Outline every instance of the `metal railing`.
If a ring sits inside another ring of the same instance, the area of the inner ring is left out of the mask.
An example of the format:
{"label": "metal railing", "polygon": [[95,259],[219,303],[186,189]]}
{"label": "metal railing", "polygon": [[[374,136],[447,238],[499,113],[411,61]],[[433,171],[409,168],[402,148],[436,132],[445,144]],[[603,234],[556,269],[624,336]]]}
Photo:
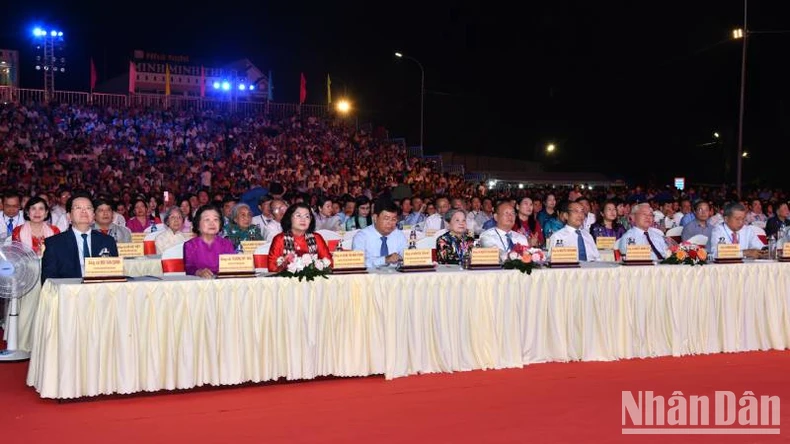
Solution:
{"label": "metal railing", "polygon": [[[285,118],[295,115],[300,115],[308,117],[324,117],[328,115],[328,106],[320,105],[262,102],[252,102],[210,99],[197,97],[173,96],[154,94],[133,94],[129,95],[98,93],[91,93],[75,91],[54,91],[52,98],[54,102],[78,105],[85,105],[119,107],[143,107],[164,108],[176,110],[211,110],[242,113],[243,114],[264,114],[273,119]],[[0,86],[0,102],[12,102],[26,105],[45,102],[45,90],[18,88],[7,86]]]}

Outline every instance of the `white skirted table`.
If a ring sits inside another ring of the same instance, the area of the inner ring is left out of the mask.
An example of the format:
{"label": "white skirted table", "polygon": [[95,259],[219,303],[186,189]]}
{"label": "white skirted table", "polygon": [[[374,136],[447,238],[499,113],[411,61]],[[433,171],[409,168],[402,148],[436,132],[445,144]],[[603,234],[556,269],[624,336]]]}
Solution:
{"label": "white skirted table", "polygon": [[199,280],[186,278],[83,285],[74,280],[49,280],[42,290],[34,331],[33,349],[27,381],[45,398],[69,398],[257,382],[279,379],[310,379],[325,375],[346,376],[385,375],[387,379],[421,373],[507,368],[548,361],[602,360],[787,348],[790,343],[790,264],[750,263],[741,265],[622,267],[605,264],[577,269],[554,270],[540,269],[527,276],[516,271],[460,272],[451,267],[436,273],[403,274],[394,272],[336,276],[307,283],[285,278]]}
{"label": "white skirted table", "polygon": [[[39,297],[41,289],[41,285],[36,285],[36,288],[19,300],[18,333],[18,350],[31,351],[32,343],[32,330],[36,311],[39,301]],[[127,276],[162,276],[163,274],[160,258],[151,256],[151,257],[132,258],[124,260],[124,269]],[[4,334],[6,340],[8,331],[7,330]],[[8,325],[8,319],[6,319],[6,325]]]}

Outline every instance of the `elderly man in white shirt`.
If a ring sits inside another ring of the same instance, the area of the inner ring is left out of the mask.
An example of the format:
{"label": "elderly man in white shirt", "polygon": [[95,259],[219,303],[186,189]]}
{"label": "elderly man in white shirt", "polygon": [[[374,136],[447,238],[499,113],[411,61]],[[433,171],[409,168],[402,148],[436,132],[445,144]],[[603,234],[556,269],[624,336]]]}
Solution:
{"label": "elderly man in white shirt", "polygon": [[441,197],[435,200],[435,205],[437,212],[432,215],[427,217],[425,221],[425,231],[437,231],[445,228],[444,215],[450,210],[450,204],[448,198]]}
{"label": "elderly man in white shirt", "polygon": [[578,251],[578,258],[580,262],[599,261],[601,258],[595,242],[589,231],[585,230],[583,225],[586,217],[583,205],[577,201],[562,206],[559,211],[566,213],[567,221],[565,226],[551,236],[548,242],[548,255],[550,259],[553,247],[576,247]]}
{"label": "elderly man in white shirt", "polygon": [[620,251],[623,256],[627,253],[627,244],[640,245],[650,245],[651,249],[651,256],[652,260],[660,261],[666,258],[668,247],[666,240],[662,231],[652,227],[654,220],[654,214],[649,204],[643,203],[632,207],[631,213],[634,224],[634,226],[624,234],[620,241]]}
{"label": "elderly man in white shirt", "polygon": [[713,257],[716,257],[719,244],[739,244],[744,257],[753,259],[762,258],[767,256],[767,252],[762,250],[764,246],[763,242],[759,239],[750,225],[745,225],[746,219],[746,209],[741,203],[732,203],[725,206],[724,215],[724,223],[718,225],[713,228],[708,244],[708,249]]}
{"label": "elderly man in white shirt", "polygon": [[514,248],[515,244],[520,244],[529,247],[529,241],[525,236],[512,230],[515,223],[516,216],[516,212],[510,201],[501,201],[497,206],[494,215],[496,226],[481,233],[479,240],[482,247],[489,248],[498,248],[503,258],[508,252]]}
{"label": "elderly man in white shirt", "polygon": [[282,231],[281,221],[288,207],[287,203],[280,199],[273,199],[270,206],[273,218],[266,224],[262,233],[266,242],[272,242],[273,238]]}

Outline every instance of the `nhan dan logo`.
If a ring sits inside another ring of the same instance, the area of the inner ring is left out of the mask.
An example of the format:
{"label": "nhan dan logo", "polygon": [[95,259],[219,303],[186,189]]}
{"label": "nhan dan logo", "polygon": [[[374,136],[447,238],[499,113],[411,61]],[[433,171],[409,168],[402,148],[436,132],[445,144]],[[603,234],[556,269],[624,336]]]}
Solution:
{"label": "nhan dan logo", "polygon": [[778,396],[756,395],[750,391],[746,391],[740,396],[730,391],[716,391],[713,397],[705,395],[686,395],[679,391],[672,392],[670,396],[657,395],[652,391],[622,391],[622,434],[780,434],[780,400]]}

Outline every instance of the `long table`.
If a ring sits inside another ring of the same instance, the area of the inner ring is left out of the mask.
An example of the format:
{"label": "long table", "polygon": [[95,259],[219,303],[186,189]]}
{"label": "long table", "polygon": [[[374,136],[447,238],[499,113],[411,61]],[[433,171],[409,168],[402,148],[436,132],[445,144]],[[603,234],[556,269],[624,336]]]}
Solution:
{"label": "long table", "polygon": [[219,280],[175,279],[82,285],[73,280],[49,280],[42,289],[34,331],[34,344],[27,381],[45,398],[70,398],[278,380],[310,379],[325,375],[346,376],[385,375],[387,379],[422,373],[509,368],[550,361],[594,361],[787,348],[790,343],[790,264],[749,263],[741,265],[622,267],[604,263],[578,269],[536,270],[529,276],[516,271],[461,272],[450,266],[437,272],[408,274],[393,272],[338,276],[307,282],[275,277]]}

